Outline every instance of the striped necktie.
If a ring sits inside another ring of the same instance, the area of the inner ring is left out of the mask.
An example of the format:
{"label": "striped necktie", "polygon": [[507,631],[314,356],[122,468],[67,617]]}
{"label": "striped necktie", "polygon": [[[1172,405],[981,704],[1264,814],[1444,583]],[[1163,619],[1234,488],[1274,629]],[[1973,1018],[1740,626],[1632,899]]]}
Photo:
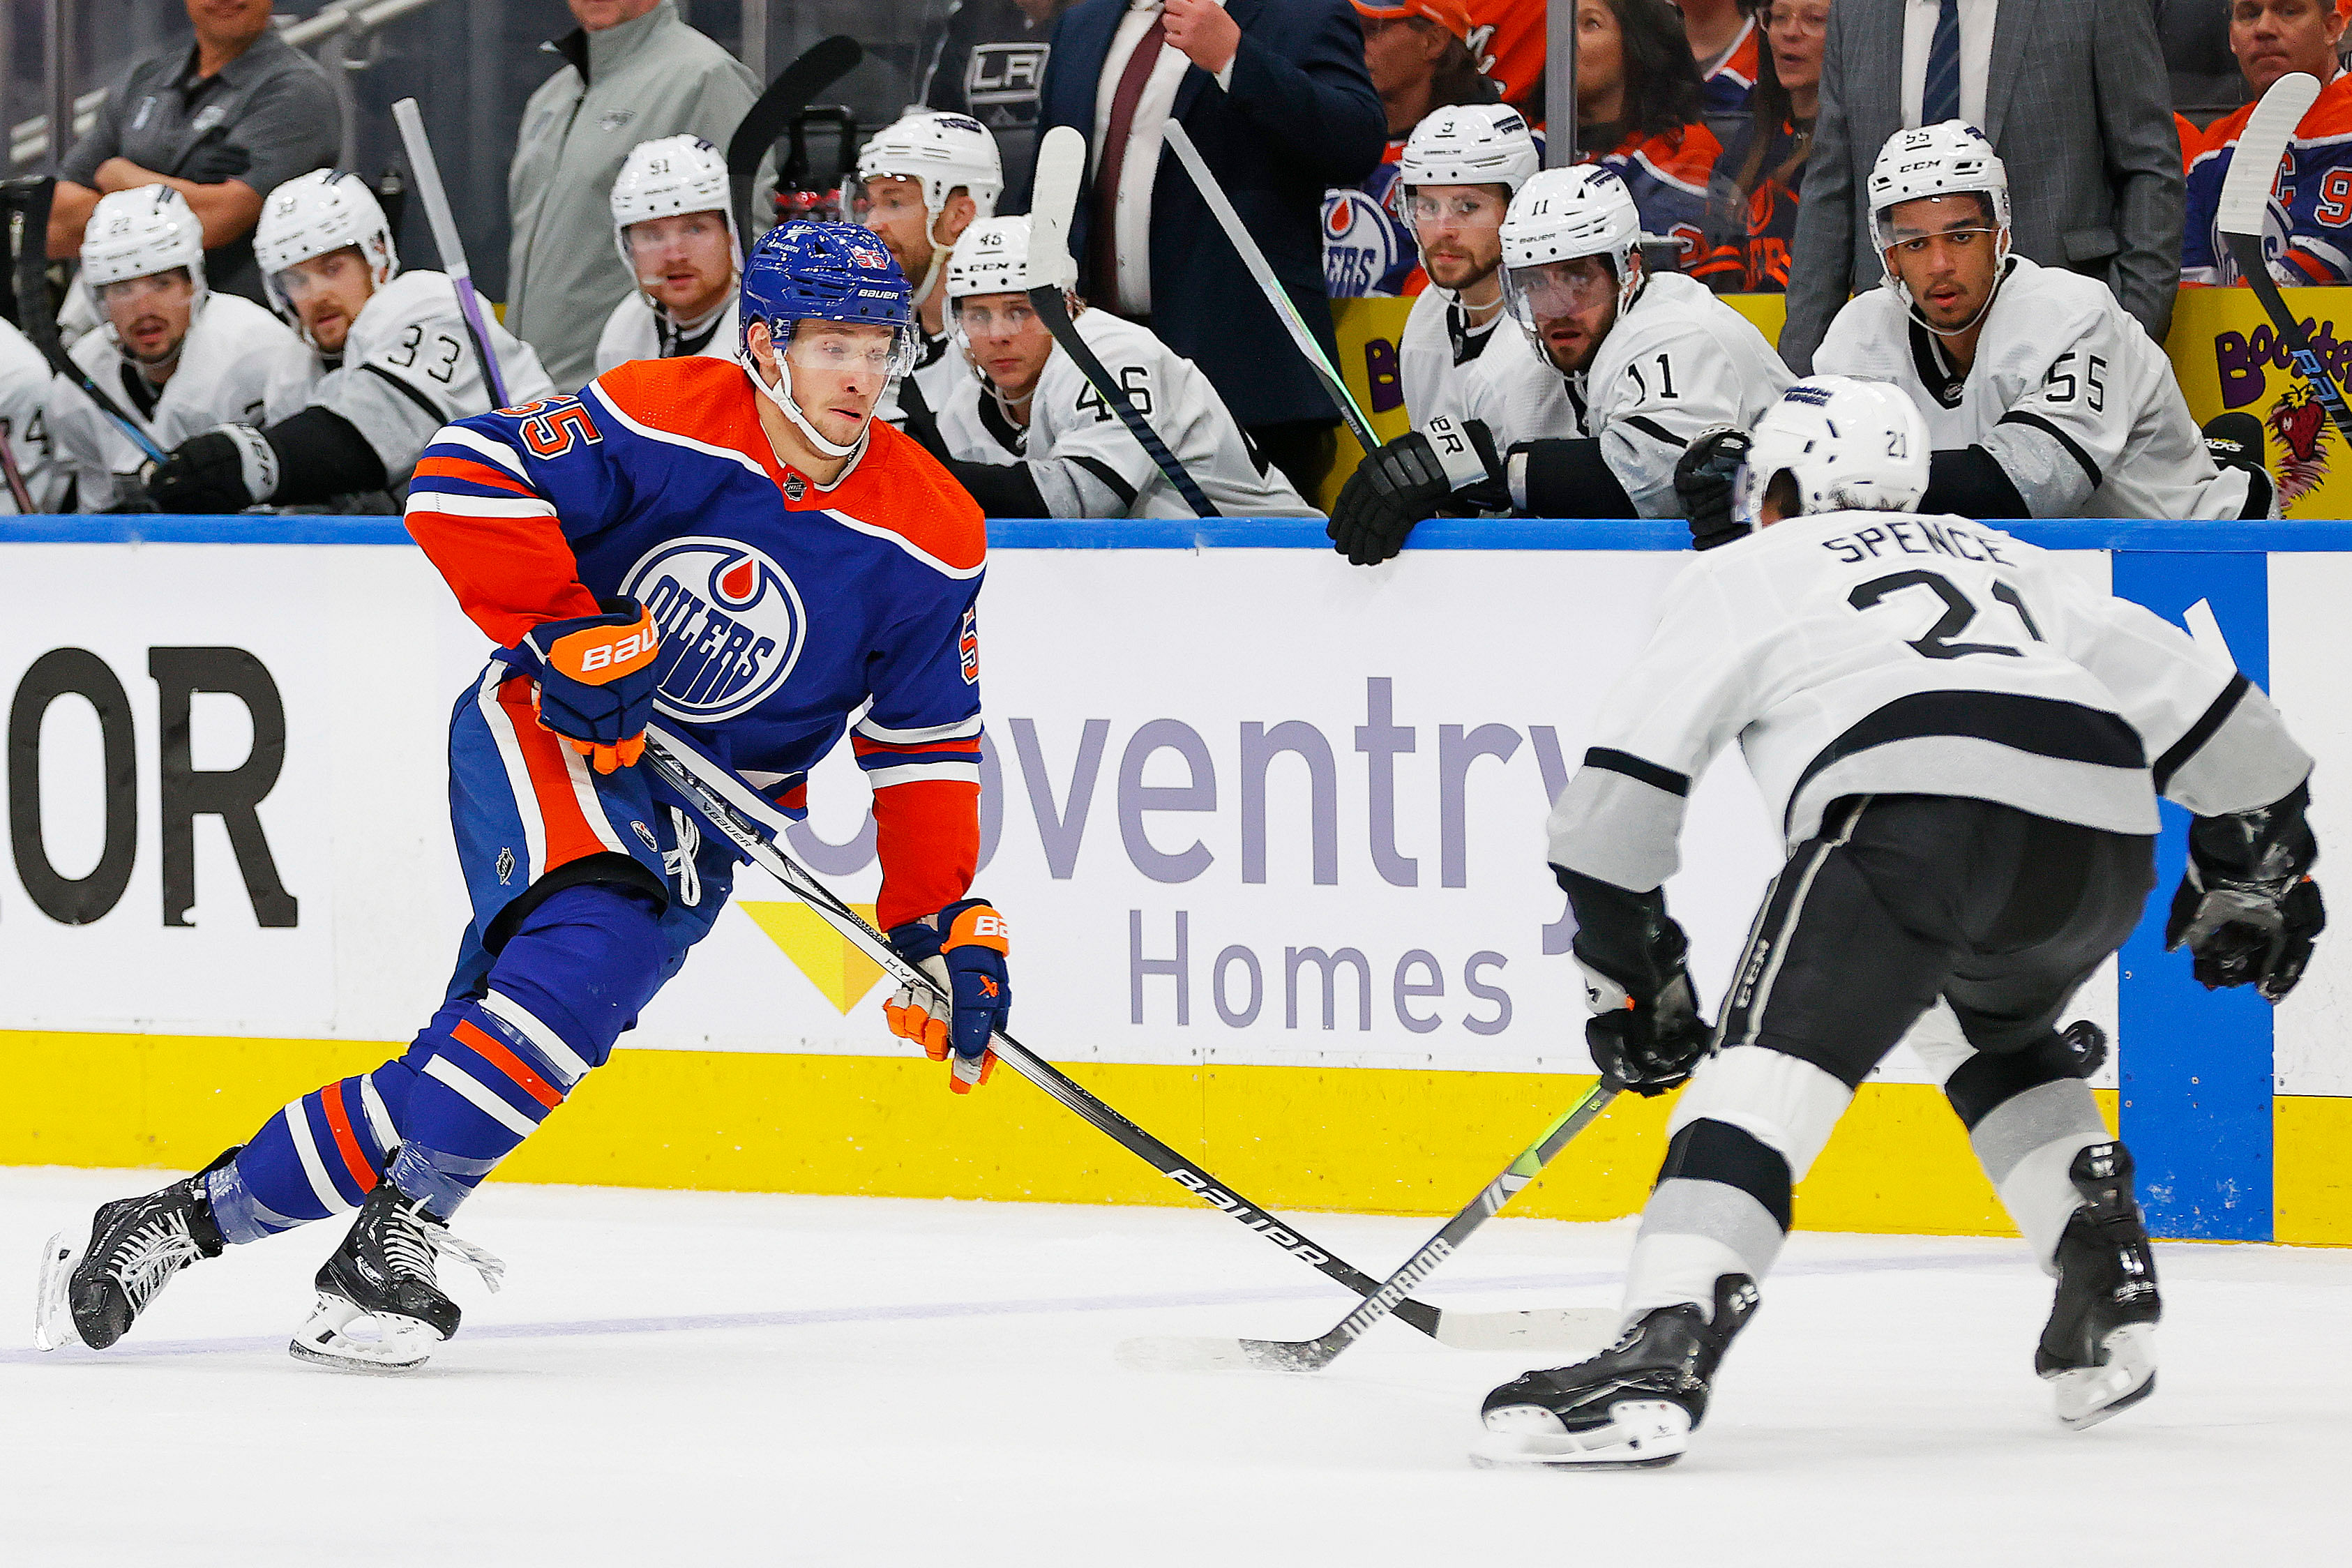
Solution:
{"label": "striped necktie", "polygon": [[1960,75],[1958,0],[1941,0],[1927,63],[1922,100],[1922,124],[1933,124],[1959,118]]}

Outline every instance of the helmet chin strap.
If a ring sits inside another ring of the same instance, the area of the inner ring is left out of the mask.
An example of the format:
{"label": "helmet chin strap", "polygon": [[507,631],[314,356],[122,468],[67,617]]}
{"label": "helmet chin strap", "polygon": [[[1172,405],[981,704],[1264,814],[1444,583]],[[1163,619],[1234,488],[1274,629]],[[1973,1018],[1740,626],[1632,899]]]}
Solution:
{"label": "helmet chin strap", "polygon": [[845,458],[856,455],[866,443],[869,429],[861,426],[857,438],[848,445],[838,444],[820,434],[803,413],[792,393],[789,365],[782,351],[773,353],[778,374],[778,381],[772,386],[759,374],[755,361],[747,367],[756,386],[770,398],[818,452],[829,458]]}

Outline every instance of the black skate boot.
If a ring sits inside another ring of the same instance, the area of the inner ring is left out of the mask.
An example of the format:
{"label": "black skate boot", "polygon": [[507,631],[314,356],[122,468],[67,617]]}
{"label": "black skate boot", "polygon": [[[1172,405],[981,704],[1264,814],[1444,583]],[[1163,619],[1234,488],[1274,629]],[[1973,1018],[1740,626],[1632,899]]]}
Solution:
{"label": "black skate boot", "polygon": [[210,1210],[203,1177],[238,1153],[233,1147],[194,1175],[175,1182],[153,1194],[106,1203],[96,1211],[87,1247],[77,1248],[65,1231],[52,1237],[45,1248],[37,1304],[36,1345],[45,1352],[76,1341],[92,1349],[106,1349],[121,1339],[167,1282],[190,1263],[220,1256],[226,1242]]}
{"label": "black skate boot", "polygon": [[[424,1363],[436,1345],[454,1336],[461,1319],[461,1310],[440,1289],[436,1271],[436,1254],[450,1253],[472,1265],[495,1292],[504,1268],[492,1255],[450,1236],[445,1224],[418,1200],[409,1198],[389,1180],[380,1181],[363,1203],[349,1235],[314,1278],[318,1295],[312,1312],[289,1345],[292,1356],[336,1370],[373,1373],[404,1373]],[[363,1320],[372,1321],[373,1333],[352,1332]]]}
{"label": "black skate boot", "polygon": [[1486,1468],[1529,1466],[1599,1468],[1650,1468],[1674,1463],[1704,1417],[1715,1373],[1729,1343],[1759,1305],[1758,1287],[1746,1274],[1718,1278],[1712,1320],[1694,1304],[1655,1309],[1633,1324],[1607,1352],[1570,1367],[1530,1373],[1491,1392],[1483,1409],[1488,1434],[1473,1451],[1473,1462]]}
{"label": "black skate boot", "polygon": [[2154,1328],[2162,1314],[2153,1256],[2132,1187],[2133,1162],[2123,1143],[2110,1142],[2085,1147],[2074,1157],[2069,1177],[2086,1201],[2069,1219],[2054,1255],[2058,1279],[2053,1311],[2035,1353],[2036,1373],[2054,1385],[2059,1419],[2077,1430],[2098,1424],[2154,1393],[2156,1373]]}

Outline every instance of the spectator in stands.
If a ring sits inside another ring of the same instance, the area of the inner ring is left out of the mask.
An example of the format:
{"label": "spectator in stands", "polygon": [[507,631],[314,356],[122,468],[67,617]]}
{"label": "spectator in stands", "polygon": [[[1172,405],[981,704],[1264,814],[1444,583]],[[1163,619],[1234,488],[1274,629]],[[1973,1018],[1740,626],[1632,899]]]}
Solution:
{"label": "spectator in stands", "polygon": [[1517,110],[1539,132],[1545,117],[1544,85],[1547,49],[1548,0],[1466,0],[1473,25],[1466,41],[1482,71],[1496,82],[1502,100]]}
{"label": "spectator in stands", "polygon": [[[2229,26],[2230,45],[2255,100],[2284,74],[2308,72],[2323,84],[2319,96],[2301,121],[2289,145],[2294,176],[2286,183],[2284,234],[2264,235],[2271,275],[2280,285],[2341,286],[2352,279],[2352,77],[2340,68],[2339,54],[2347,17],[2331,0],[2234,0]],[[2237,142],[2255,105],[2250,103],[2211,125],[2194,143],[2183,143],[2188,170],[2181,282],[2191,285],[2233,284],[2243,280],[2214,227],[2221,191]],[[2275,232],[2281,213],[2274,198],[2270,226]]]}
{"label": "spectator in stands", "polygon": [[573,392],[593,374],[595,345],[608,316],[636,287],[613,244],[609,195],[629,151],[643,142],[685,133],[724,146],[756,98],[758,85],[749,68],[681,19],[672,0],[567,0],[579,28],[547,47],[566,63],[528,100],[509,174],[510,241],[506,326],[535,349],[558,390]]}
{"label": "spectator in stands", "polygon": [[1759,43],[1755,0],[1679,0],[1685,35],[1705,85],[1704,111],[1710,116],[1744,113],[1759,78]]}
{"label": "spectator in stands", "polygon": [[1071,237],[1085,294],[1096,306],[1148,324],[1171,351],[1195,363],[1265,457],[1307,494],[1329,463],[1337,416],[1328,393],[1301,357],[1282,348],[1275,314],[1174,157],[1161,157],[1166,121],[1182,122],[1326,353],[1338,358],[1322,276],[1319,229],[1324,190],[1360,181],[1381,159],[1387,118],[1367,72],[1360,18],[1344,0],[1264,0],[1237,17],[1213,0],[1168,0],[1137,8],[1125,0],[1084,0],[1063,15],[1053,37],[1040,129],[1073,125],[1089,140],[1091,185],[1080,201]]}
{"label": "spectator in stands", "polygon": [[1332,188],[1325,196],[1323,238],[1327,291],[1334,298],[1397,295],[1419,290],[1412,236],[1396,187],[1398,162],[1411,132],[1438,109],[1490,103],[1498,96],[1496,85],[1480,72],[1465,41],[1472,25],[1462,0],[1352,0],[1364,26],[1367,67],[1388,115],[1390,139],[1383,162],[1359,185]]}
{"label": "spectator in stands", "polygon": [[919,100],[929,109],[971,116],[992,133],[1002,159],[1007,205],[1018,210],[1026,207],[1034,161],[1042,88],[1049,56],[1052,27],[1070,0],[953,0],[930,55]]}
{"label": "spectator in stands", "polygon": [[1675,240],[1684,268],[1696,266],[1706,252],[1705,228],[1710,183],[1721,145],[1699,120],[1704,89],[1677,14],[1666,0],[1580,0],[1578,10],[1578,163],[1598,162],[1617,169],[1633,194],[1644,235]]}
{"label": "spectator in stands", "polygon": [[1738,196],[1734,216],[1741,230],[1713,252],[1696,272],[1718,291],[1775,292],[1787,290],[1801,188],[1811,149],[1824,41],[1832,0],[1773,0],[1759,16],[1767,47],[1760,52],[1748,122],[1733,138],[1717,164],[1717,191],[1727,184]]}
{"label": "spectator in stands", "polygon": [[211,288],[263,302],[263,284],[252,256],[250,236],[267,193],[294,175],[335,165],[339,153],[338,119],[331,89],[321,67],[284,43],[270,27],[271,0],[187,0],[186,9],[196,37],[192,47],[169,48],[134,62],[109,89],[93,126],[62,160],[47,235],[47,256],[56,260],[78,255],[90,214],[103,195],[163,183],[179,191],[201,224]]}
{"label": "spectator in stands", "polygon": [[2182,165],[2149,0],[1834,0],[1826,39],[1813,147],[1799,219],[1780,350],[1793,371],[1810,374],[1822,333],[1855,288],[1870,288],[1882,272],[1872,248],[1862,192],[1879,149],[1895,131],[1957,119],[1981,127],[2008,164],[2018,195],[2012,219],[2015,251],[2046,266],[2067,268],[2101,279],[2159,343],[2168,328],[2177,287]]}

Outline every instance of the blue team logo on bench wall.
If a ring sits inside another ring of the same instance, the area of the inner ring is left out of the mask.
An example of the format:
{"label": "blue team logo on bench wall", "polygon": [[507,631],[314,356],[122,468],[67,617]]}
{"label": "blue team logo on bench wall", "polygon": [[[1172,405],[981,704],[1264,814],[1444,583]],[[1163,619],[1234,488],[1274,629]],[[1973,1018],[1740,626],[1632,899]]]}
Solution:
{"label": "blue team logo on bench wall", "polygon": [[733,540],[690,536],[669,542],[642,558],[628,573],[621,591],[643,602],[655,620],[663,645],[656,664],[660,686],[657,706],[668,715],[698,721],[719,721],[748,712],[782,686],[805,644],[806,616],[802,598],[788,575],[765,553]]}

